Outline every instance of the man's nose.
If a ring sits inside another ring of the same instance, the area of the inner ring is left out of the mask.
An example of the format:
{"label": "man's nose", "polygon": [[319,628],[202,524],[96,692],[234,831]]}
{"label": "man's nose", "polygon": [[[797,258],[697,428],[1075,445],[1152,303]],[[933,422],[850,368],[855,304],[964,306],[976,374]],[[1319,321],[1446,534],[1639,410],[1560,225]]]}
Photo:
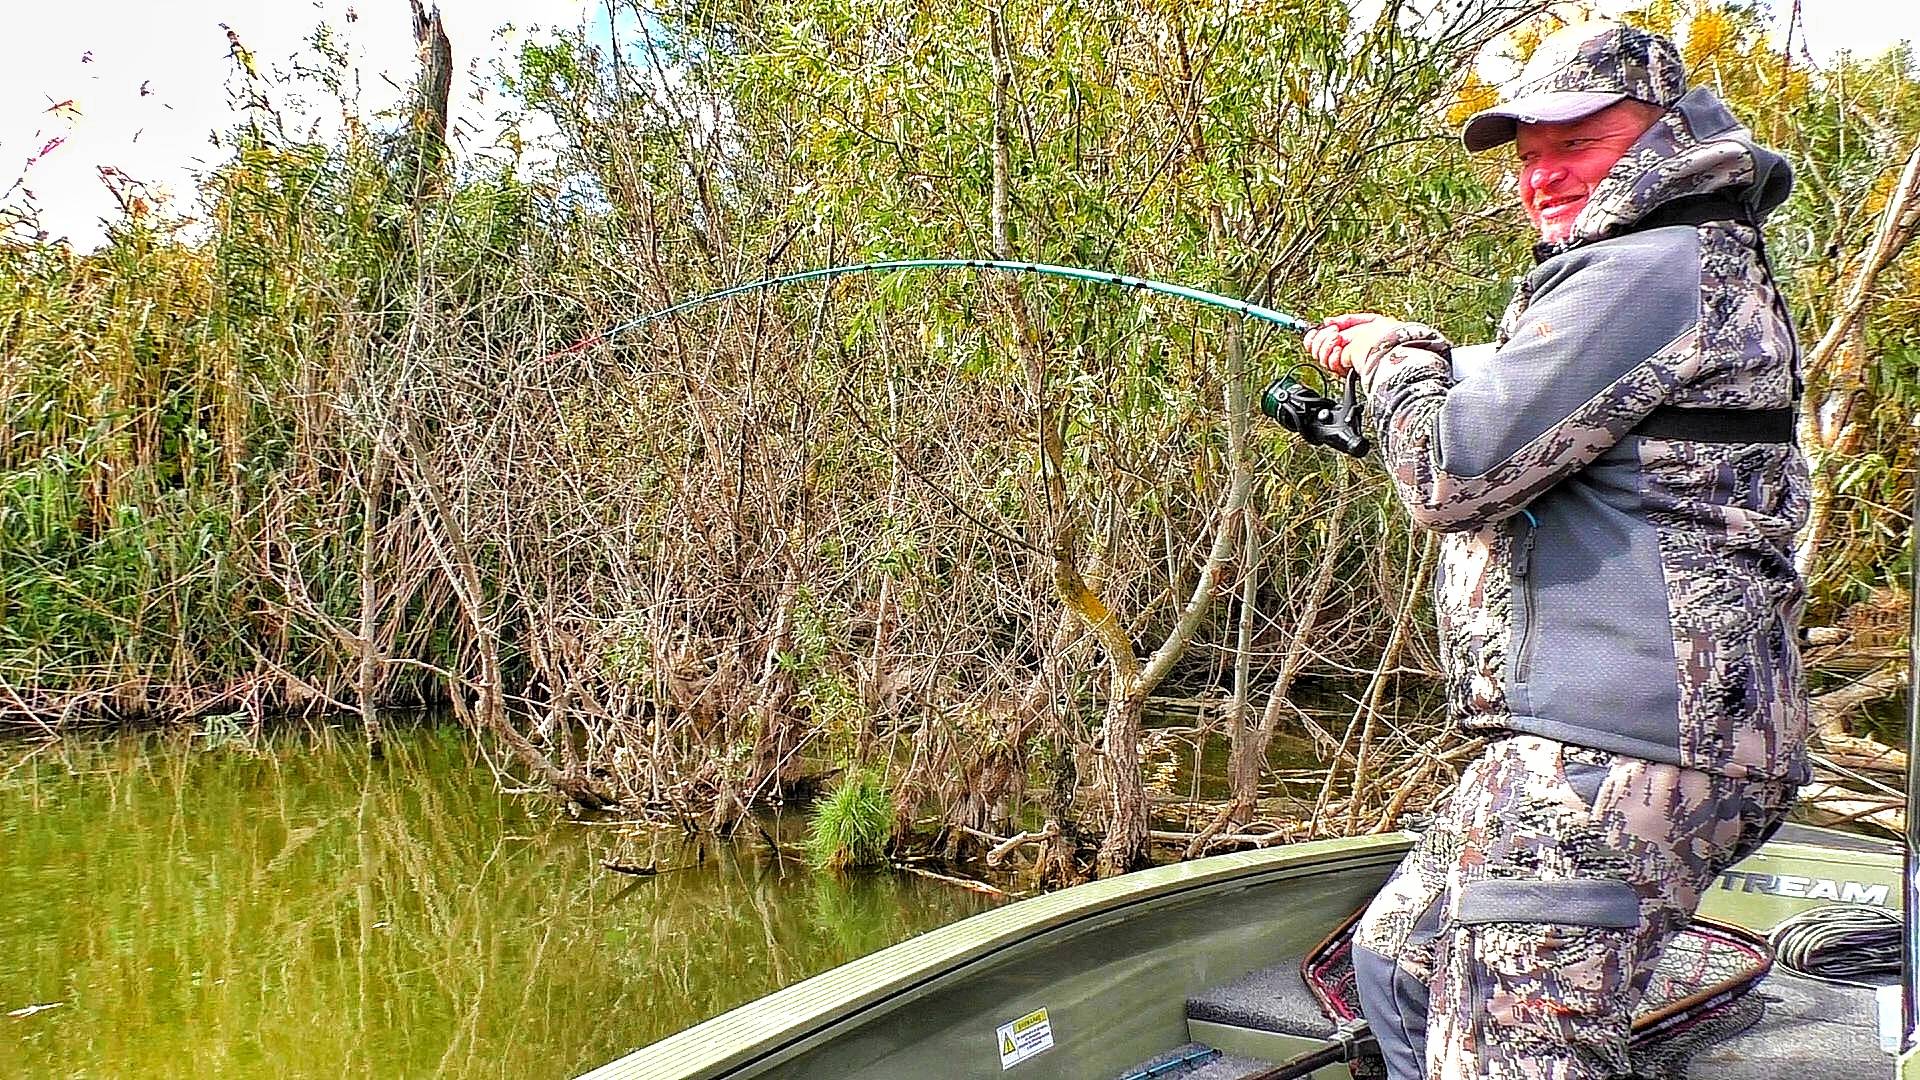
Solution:
{"label": "man's nose", "polygon": [[1530,187],[1537,190],[1548,189],[1563,180],[1567,174],[1565,168],[1556,164],[1544,163],[1529,166],[1527,178]]}

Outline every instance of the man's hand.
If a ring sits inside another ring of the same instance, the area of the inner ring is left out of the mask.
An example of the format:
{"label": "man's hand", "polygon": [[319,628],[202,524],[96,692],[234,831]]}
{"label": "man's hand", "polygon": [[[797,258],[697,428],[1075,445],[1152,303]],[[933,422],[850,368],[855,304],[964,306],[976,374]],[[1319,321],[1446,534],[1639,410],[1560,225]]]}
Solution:
{"label": "man's hand", "polygon": [[1350,370],[1359,370],[1363,384],[1370,384],[1372,372],[1368,363],[1369,355],[1377,344],[1390,333],[1406,324],[1400,320],[1376,313],[1350,313],[1330,318],[1305,336],[1304,346],[1315,362],[1335,376],[1343,376]]}

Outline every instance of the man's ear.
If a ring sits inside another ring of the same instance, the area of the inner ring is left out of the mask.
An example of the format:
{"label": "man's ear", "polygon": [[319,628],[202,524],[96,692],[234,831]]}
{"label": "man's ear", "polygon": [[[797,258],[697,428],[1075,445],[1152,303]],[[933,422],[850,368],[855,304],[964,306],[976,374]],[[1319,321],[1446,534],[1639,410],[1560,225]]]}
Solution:
{"label": "man's ear", "polygon": [[1648,130],[1662,117],[1666,114],[1667,109],[1657,105],[1632,99],[1628,99],[1618,104],[1624,107],[1630,107],[1629,111],[1635,116],[1638,123],[1638,134],[1643,134]]}

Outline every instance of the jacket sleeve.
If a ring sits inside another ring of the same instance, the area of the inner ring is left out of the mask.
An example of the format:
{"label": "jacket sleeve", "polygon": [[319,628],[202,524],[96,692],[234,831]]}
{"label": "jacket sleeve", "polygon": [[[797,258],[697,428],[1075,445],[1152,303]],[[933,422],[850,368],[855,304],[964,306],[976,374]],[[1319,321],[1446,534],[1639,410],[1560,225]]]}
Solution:
{"label": "jacket sleeve", "polygon": [[1555,257],[1534,270],[1531,301],[1485,370],[1454,383],[1445,339],[1429,328],[1408,325],[1382,341],[1369,391],[1378,443],[1399,495],[1418,523],[1441,531],[1471,528],[1509,516],[1619,441],[1697,371],[1701,289],[1697,232],[1684,228],[1651,230]]}

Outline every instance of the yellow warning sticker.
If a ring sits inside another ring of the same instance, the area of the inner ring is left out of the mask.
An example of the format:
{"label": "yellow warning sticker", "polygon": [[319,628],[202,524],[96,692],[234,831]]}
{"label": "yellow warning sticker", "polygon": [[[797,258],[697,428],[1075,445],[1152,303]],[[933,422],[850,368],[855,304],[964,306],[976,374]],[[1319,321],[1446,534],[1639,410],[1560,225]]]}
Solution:
{"label": "yellow warning sticker", "polygon": [[996,1034],[1003,1071],[1053,1047],[1053,1038],[1047,1010],[1044,1006],[998,1028]]}

